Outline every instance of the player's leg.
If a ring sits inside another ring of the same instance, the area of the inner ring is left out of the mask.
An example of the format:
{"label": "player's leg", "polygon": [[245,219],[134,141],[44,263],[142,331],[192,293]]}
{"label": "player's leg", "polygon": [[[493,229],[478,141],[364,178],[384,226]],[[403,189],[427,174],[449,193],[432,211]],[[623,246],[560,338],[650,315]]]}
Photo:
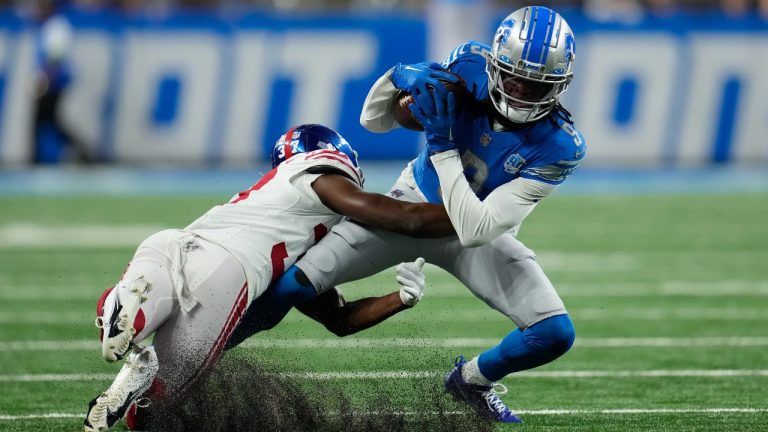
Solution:
{"label": "player's leg", "polygon": [[102,355],[109,362],[116,361],[126,355],[133,344],[141,341],[154,332],[174,311],[177,306],[174,299],[171,271],[171,260],[168,255],[168,245],[180,235],[178,231],[169,230],[153,234],[141,244],[119,282],[112,288],[105,291],[97,303],[97,324],[101,329]]}
{"label": "player's leg", "polygon": [[225,350],[235,347],[251,336],[259,332],[271,329],[279,323],[295,305],[310,300],[316,296],[317,292],[305,275],[298,267],[292,266],[285,273],[269,286],[267,290],[251,302],[245,314],[225,345]]}
{"label": "player's leg", "polygon": [[226,250],[215,244],[198,239],[200,247],[188,253],[184,270],[184,276],[199,305],[187,313],[180,308],[156,331],[153,342],[160,364],[160,368],[157,377],[168,396],[180,397],[215,365],[221,355],[224,346],[247,309],[248,303],[248,290],[245,273],[239,261]]}
{"label": "player's leg", "polygon": [[486,246],[458,251],[452,271],[475,295],[484,300],[487,304],[510,318],[519,327],[510,333],[497,345],[465,363],[461,357],[447,378],[446,384],[453,393],[469,396],[482,394],[483,403],[495,411],[497,419],[504,421],[517,421],[490,389],[494,382],[513,372],[533,368],[552,361],[563,354],[572,346],[575,336],[574,328],[562,302],[551,283],[533,257],[533,253],[510,234],[504,234]]}
{"label": "player's leg", "polygon": [[105,359],[111,362],[126,356],[126,361],[111,386],[90,402],[84,425],[86,431],[107,430],[124,415],[129,406],[148,390],[159,367],[157,356],[152,347],[143,348],[133,345],[144,339],[171,316],[175,309],[173,290],[169,269],[171,261],[168,256],[168,245],[179,236],[179,231],[164,231],[151,236],[140,245],[131,262],[116,286],[105,291],[97,302],[97,324],[101,329],[102,352]]}
{"label": "player's leg", "polygon": [[[112,386],[91,404],[86,421],[86,430],[106,430],[124,415],[129,406],[136,401],[151,386],[163,392],[152,396],[161,396],[169,394],[179,395],[184,387],[192,384],[206,372],[218,359],[224,344],[247,307],[248,293],[244,271],[238,260],[218,245],[196,238],[194,247],[185,252],[181,276],[198,303],[189,311],[175,305],[176,289],[170,288],[170,294],[173,305],[166,309],[171,311],[159,325],[155,327],[154,315],[147,313],[147,324],[156,330],[153,345],[145,348],[135,347]],[[147,301],[141,304],[141,311],[157,304],[150,299],[157,292],[153,288]],[[146,325],[133,340],[137,342],[149,333]],[[170,269],[173,259],[166,256],[167,262],[162,265]],[[157,248],[165,251],[177,249],[172,242],[169,247]],[[124,278],[131,277],[131,268],[143,268],[132,264]]]}

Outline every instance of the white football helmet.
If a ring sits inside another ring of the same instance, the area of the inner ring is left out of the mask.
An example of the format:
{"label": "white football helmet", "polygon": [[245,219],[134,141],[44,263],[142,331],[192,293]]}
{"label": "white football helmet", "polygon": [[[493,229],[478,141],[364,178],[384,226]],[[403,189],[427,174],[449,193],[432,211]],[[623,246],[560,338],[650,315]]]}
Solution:
{"label": "white football helmet", "polygon": [[548,8],[540,6],[520,8],[507,16],[498,28],[494,38],[491,51],[487,58],[486,72],[489,78],[489,89],[490,97],[495,107],[501,114],[512,122],[523,123],[537,120],[548,114],[557,103],[560,96],[567,88],[573,77],[573,63],[575,56],[575,40],[571,28],[561,15]]}

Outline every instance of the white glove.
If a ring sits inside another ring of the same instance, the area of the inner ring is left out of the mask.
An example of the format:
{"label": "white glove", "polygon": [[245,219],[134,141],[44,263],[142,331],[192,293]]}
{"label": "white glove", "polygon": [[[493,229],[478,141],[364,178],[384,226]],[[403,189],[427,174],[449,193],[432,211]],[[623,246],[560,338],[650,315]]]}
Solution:
{"label": "white glove", "polygon": [[403,304],[409,306],[413,306],[420,300],[423,295],[425,280],[425,276],[421,269],[425,262],[424,258],[419,257],[413,262],[408,262],[400,263],[396,268],[398,276],[396,278],[401,287],[400,292],[400,298]]}

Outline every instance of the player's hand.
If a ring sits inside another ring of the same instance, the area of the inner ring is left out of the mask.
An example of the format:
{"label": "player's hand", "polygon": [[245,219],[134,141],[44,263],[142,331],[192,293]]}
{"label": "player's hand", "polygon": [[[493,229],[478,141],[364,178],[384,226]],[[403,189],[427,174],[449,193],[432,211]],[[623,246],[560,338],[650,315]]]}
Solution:
{"label": "player's hand", "polygon": [[423,295],[425,280],[425,276],[421,269],[425,262],[424,258],[419,257],[413,262],[407,262],[399,264],[396,269],[398,275],[396,279],[401,286],[400,293],[400,298],[403,304],[409,306],[413,306],[420,300]]}
{"label": "player's hand", "polygon": [[425,130],[427,141],[427,148],[430,155],[452,149],[456,147],[454,140],[452,129],[456,114],[455,98],[453,92],[448,92],[447,97],[442,98],[435,92],[428,94],[424,94],[414,97],[414,103],[410,104],[409,108],[414,117],[421,123]]}
{"label": "player's hand", "polygon": [[447,91],[440,80],[455,83],[459,81],[458,77],[452,74],[445,72],[439,64],[435,63],[421,63],[405,65],[399,63],[391,69],[390,80],[397,89],[405,91],[415,97],[420,94],[430,94],[429,88],[445,98]]}

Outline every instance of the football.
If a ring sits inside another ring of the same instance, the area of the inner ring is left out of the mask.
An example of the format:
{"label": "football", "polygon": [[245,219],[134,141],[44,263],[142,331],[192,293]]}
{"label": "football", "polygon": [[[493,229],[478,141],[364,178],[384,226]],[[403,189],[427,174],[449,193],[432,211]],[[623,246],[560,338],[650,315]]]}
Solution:
{"label": "football", "polygon": [[[416,131],[424,131],[423,127],[419,121],[413,116],[408,106],[413,102],[413,95],[401,90],[398,94],[396,98],[393,111],[395,120],[404,128]],[[453,92],[455,98],[457,110],[468,101],[472,101],[472,96],[467,88],[463,79],[459,76],[459,83],[454,83],[442,80],[441,81],[448,91]]]}

